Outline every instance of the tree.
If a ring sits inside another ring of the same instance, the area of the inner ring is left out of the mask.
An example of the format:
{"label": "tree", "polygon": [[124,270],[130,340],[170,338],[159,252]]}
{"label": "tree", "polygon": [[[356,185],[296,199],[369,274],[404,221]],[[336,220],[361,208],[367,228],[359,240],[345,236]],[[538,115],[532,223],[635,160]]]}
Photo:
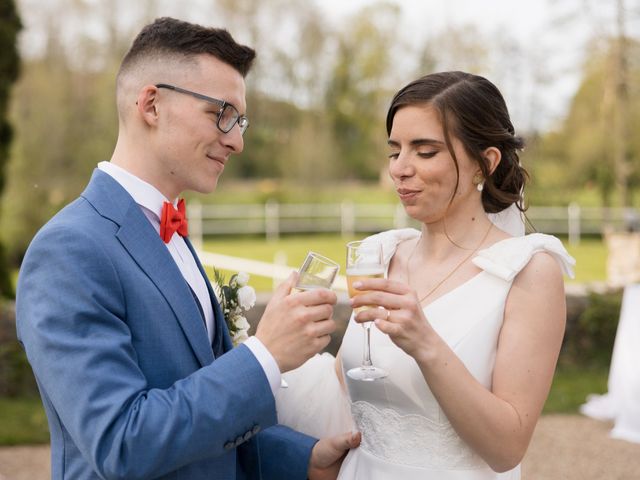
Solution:
{"label": "tree", "polygon": [[335,156],[332,152],[333,136],[323,108],[324,92],[328,70],[325,66],[330,59],[328,50],[331,45],[327,22],[318,6],[311,2],[299,2],[295,0],[276,0],[268,2],[256,0],[218,0],[218,7],[224,15],[224,23],[238,39],[257,49],[256,63],[247,82],[247,103],[251,126],[245,138],[245,152],[232,162],[224,176],[239,176],[245,178],[282,178],[296,182],[317,184],[318,180],[330,178],[334,175]]}
{"label": "tree", "polygon": [[[5,174],[6,166],[9,156],[9,149],[13,135],[13,130],[7,119],[9,98],[12,85],[18,77],[20,64],[17,46],[17,35],[22,26],[13,0],[0,0],[0,50],[2,54],[0,58],[0,194],[5,186]],[[13,292],[3,244],[0,242],[0,296],[12,296]]]}
{"label": "tree", "polygon": [[[567,177],[568,185],[579,188],[592,184],[599,190],[602,206],[613,206],[617,184],[620,179],[619,172],[616,168],[616,155],[621,155],[625,160],[626,201],[630,201],[630,194],[640,187],[640,138],[633,136],[624,141],[624,151],[620,153],[620,138],[611,126],[622,120],[616,119],[620,112],[615,90],[615,77],[612,82],[611,73],[617,60],[615,38],[599,47],[591,47],[591,56],[585,67],[582,81],[570,106],[569,113],[558,131],[548,133],[541,141],[541,150],[547,152],[546,161],[569,166],[571,175]],[[634,131],[640,121],[640,98],[632,91],[628,94],[625,109],[625,126],[628,131]],[[630,64],[627,72],[629,85],[640,85],[640,65]],[[627,46],[630,58],[636,58],[640,53],[640,44],[630,40]]]}
{"label": "tree", "polygon": [[486,37],[475,25],[467,24],[458,26],[450,25],[426,41],[420,56],[420,74],[424,75],[434,71],[455,70],[461,70],[469,72],[480,73],[488,71],[489,55],[487,45],[491,39]]}
{"label": "tree", "polygon": [[613,163],[616,174],[616,183],[619,190],[623,205],[627,207],[631,205],[629,189],[629,177],[633,173],[627,157],[628,131],[627,127],[629,119],[628,110],[629,95],[628,72],[629,61],[628,52],[629,42],[626,36],[626,21],[624,0],[616,0],[616,34],[614,52],[614,84],[612,88],[614,92],[613,109]]}
{"label": "tree", "polygon": [[577,19],[589,21],[589,41],[585,48],[587,59],[583,66],[583,79],[560,133],[567,145],[564,151],[565,157],[576,169],[573,182],[590,182],[597,186],[604,206],[616,204],[628,207],[632,205],[632,193],[637,190],[640,173],[637,138],[631,134],[638,117],[638,95],[637,86],[639,66],[637,60],[639,51],[637,29],[630,28],[638,19],[640,3],[636,0],[610,0],[605,2],[590,0],[563,2],[555,11],[559,15],[555,21],[564,33],[576,25]]}
{"label": "tree", "polygon": [[14,90],[11,117],[16,129],[15,142],[11,152],[12,159],[8,172],[9,181],[4,196],[1,234],[7,245],[8,255],[13,264],[19,264],[22,256],[34,234],[52,215],[81,192],[96,164],[109,158],[116,138],[117,122],[113,92],[117,58],[122,56],[121,46],[125,44],[109,37],[107,43],[91,41],[91,32],[79,32],[71,46],[63,33],[69,26],[46,9],[66,7],[65,21],[75,26],[83,26],[83,12],[88,15],[94,12],[82,11],[85,2],[74,0],[62,0],[31,13],[45,37],[45,47],[39,54],[23,61],[22,75]]}
{"label": "tree", "polygon": [[389,73],[393,70],[394,62],[391,53],[397,33],[400,11],[397,5],[383,2],[366,7],[354,15],[346,25],[347,27],[340,37],[330,80],[325,95],[326,100],[325,104],[336,142],[339,158],[339,164],[343,178],[368,179],[377,179],[380,174],[380,167],[384,158],[386,134],[384,128],[384,113],[392,95],[385,88]]}

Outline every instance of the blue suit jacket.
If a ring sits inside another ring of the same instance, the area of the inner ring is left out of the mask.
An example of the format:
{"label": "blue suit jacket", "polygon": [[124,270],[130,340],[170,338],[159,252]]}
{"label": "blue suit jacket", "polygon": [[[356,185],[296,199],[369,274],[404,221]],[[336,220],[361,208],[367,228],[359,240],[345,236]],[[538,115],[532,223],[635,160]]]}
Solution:
{"label": "blue suit jacket", "polygon": [[38,232],[27,251],[19,277],[16,306],[18,337],[23,344],[37,380],[49,422],[51,438],[52,472],[53,479],[137,478],[198,479],[304,479],[314,439],[277,425],[275,402],[265,374],[248,347],[233,348],[221,311],[207,281],[214,307],[216,330],[213,348],[209,343],[202,316],[187,284],[160,237],[129,194],[108,175],[97,169],[82,196],[66,207]]}

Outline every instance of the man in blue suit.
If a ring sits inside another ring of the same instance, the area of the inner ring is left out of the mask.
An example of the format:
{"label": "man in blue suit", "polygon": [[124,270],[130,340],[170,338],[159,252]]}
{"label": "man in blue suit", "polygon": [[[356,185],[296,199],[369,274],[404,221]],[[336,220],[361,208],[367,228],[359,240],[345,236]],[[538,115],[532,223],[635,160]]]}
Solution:
{"label": "man in blue suit", "polygon": [[212,192],[231,154],[241,153],[247,125],[244,78],[254,58],[254,50],[236,43],[225,30],[207,28],[163,17],[142,29],[124,59],[117,77],[118,140],[110,162],[100,162],[82,196],[59,212],[34,238],[23,261],[17,292],[17,329],[39,385],[51,432],[52,479],[275,479],[334,478],[345,451],[358,445],[360,436],[348,434],[320,441],[277,425],[274,397],[282,373],[298,366],[326,346],[335,325],[331,317],[336,295],[326,289],[289,295],[295,274],[280,286],[267,307],[254,336],[234,349],[220,307],[189,240],[181,202],[177,200],[182,191]]}

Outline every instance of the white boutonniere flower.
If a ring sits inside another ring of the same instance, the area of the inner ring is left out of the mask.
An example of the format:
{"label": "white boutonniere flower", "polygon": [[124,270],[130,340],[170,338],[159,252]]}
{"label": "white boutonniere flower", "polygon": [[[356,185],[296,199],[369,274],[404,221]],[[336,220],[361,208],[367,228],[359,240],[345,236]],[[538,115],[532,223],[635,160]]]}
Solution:
{"label": "white boutonniere flower", "polygon": [[239,272],[236,277],[236,280],[239,286],[242,287],[248,285],[249,278],[250,278],[248,274],[244,272]]}
{"label": "white boutonniere flower", "polygon": [[225,277],[216,269],[214,269],[214,275],[216,284],[214,289],[220,303],[234,346],[236,346],[248,339],[248,332],[250,325],[244,314],[255,305],[256,299],[256,294],[254,288],[247,285],[250,276],[244,272],[241,272],[232,276],[228,284],[225,284]]}
{"label": "white boutonniere flower", "polygon": [[251,287],[246,285],[239,288],[237,292],[237,296],[240,307],[246,311],[250,309],[255,305],[256,299],[256,295],[255,290]]}

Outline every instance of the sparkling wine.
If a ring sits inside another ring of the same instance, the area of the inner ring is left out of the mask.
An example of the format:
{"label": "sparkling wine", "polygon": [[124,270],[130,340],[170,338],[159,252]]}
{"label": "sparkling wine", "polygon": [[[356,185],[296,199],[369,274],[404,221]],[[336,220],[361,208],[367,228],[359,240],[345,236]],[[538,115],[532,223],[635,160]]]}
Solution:
{"label": "sparkling wine", "polygon": [[291,291],[298,293],[303,291],[315,289],[320,288],[326,288],[330,290],[333,278],[326,278],[318,276],[308,272],[301,272],[298,280],[295,286]]}
{"label": "sparkling wine", "polygon": [[[349,268],[346,271],[348,290],[348,295],[352,298],[357,295],[369,292],[366,290],[358,290],[353,288],[353,283],[361,280],[373,278],[384,278],[384,268],[379,265],[361,265]],[[355,309],[356,312],[375,307],[373,304],[368,306],[362,306]]]}
{"label": "sparkling wine", "polygon": [[[346,271],[348,291],[351,298],[368,292],[354,289],[353,284],[358,281],[377,278],[383,278],[385,270],[384,266],[382,244],[370,240],[347,242]],[[384,369],[374,366],[371,357],[371,322],[363,322],[364,332],[363,360],[359,367],[352,368],[347,371],[347,376],[355,380],[372,381],[386,377],[388,373]],[[364,305],[355,310],[360,311],[377,307],[377,305]]]}
{"label": "sparkling wine", "polygon": [[299,285],[297,286],[296,286],[291,289],[291,293],[299,293],[319,288],[322,288],[314,285],[310,286],[304,285]]}

